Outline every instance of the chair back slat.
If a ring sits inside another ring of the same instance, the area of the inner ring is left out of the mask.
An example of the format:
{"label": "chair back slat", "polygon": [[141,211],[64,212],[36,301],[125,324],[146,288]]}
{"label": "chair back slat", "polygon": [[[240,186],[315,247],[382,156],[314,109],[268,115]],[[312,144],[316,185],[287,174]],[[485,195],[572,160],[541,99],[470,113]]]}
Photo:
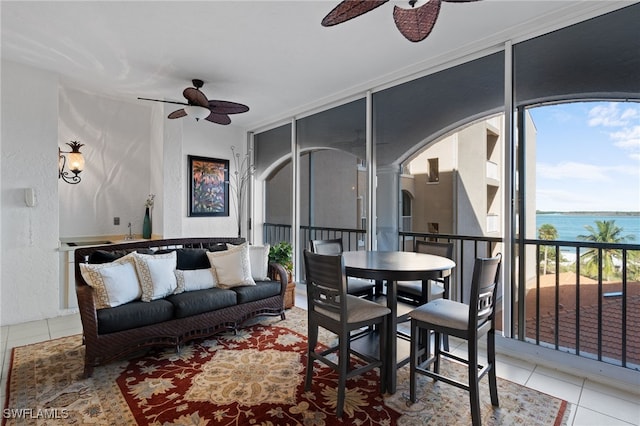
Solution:
{"label": "chair back slat", "polygon": [[310,245],[311,251],[318,254],[330,255],[341,254],[343,251],[342,239],[318,240],[311,240]]}
{"label": "chair back slat", "polygon": [[494,303],[493,298],[493,291],[483,293],[478,296],[478,302],[477,306],[478,316],[479,320],[486,318],[492,313]]}
{"label": "chair back slat", "polygon": [[496,294],[500,271],[501,261],[501,254],[491,258],[477,258],[475,261],[471,289],[469,320],[469,328],[476,329],[488,321],[493,321],[494,317]]}
{"label": "chair back slat", "polygon": [[326,255],[313,253],[305,249],[304,255],[306,278],[308,309],[313,310],[320,308],[327,311],[343,315],[346,310],[344,303],[347,290],[346,277],[344,273],[344,263],[342,255]]}

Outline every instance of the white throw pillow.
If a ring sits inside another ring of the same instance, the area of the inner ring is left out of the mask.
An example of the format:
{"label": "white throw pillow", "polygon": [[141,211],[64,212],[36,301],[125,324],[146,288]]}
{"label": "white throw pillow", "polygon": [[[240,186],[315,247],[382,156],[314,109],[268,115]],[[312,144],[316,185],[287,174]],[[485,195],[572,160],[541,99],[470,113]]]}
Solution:
{"label": "white throw pillow", "polygon": [[215,272],[211,267],[206,269],[186,270],[176,270],[175,273],[177,280],[177,287],[173,294],[191,291],[212,288],[216,286],[216,281]]}
{"label": "white throw pillow", "polygon": [[210,264],[215,271],[219,288],[228,288],[246,285],[256,285],[252,277],[248,242],[243,244],[227,249],[229,250],[214,252],[207,252]]}
{"label": "white throw pillow", "polygon": [[[269,255],[270,245],[268,244],[263,246],[253,245],[249,245],[249,254],[252,277],[254,281],[269,281],[268,272]],[[229,249],[237,247],[236,245],[226,244]]]}
{"label": "white throw pillow", "polygon": [[170,253],[153,255],[134,253],[134,259],[142,290],[142,301],[147,302],[164,297],[173,293],[177,287],[177,282],[175,274],[177,259],[176,251]]}
{"label": "white throw pillow", "polygon": [[80,271],[87,284],[91,286],[95,291],[95,297],[96,309],[101,309],[118,306],[140,298],[142,294],[140,285],[134,264],[133,254],[129,254],[111,263],[93,264],[80,264]]}

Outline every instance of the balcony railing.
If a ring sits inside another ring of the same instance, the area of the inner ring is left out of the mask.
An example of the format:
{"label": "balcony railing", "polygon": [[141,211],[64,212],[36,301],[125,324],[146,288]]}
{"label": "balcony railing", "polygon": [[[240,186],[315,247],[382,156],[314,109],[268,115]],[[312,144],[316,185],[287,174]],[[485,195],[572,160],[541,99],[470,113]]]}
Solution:
{"label": "balcony railing", "polygon": [[640,370],[640,281],[640,245],[565,241],[548,241],[528,239],[523,242],[526,247],[532,247],[539,262],[533,274],[520,272],[519,281],[525,283],[525,300],[517,306],[525,311],[518,318],[525,323],[518,328],[527,341],[540,345],[632,369]]}
{"label": "balcony railing", "polygon": [[[365,250],[365,243],[366,231],[362,229],[334,228],[328,227],[300,226],[300,243],[303,248],[309,247],[309,240],[318,240],[342,238],[343,246],[345,251]],[[281,241],[285,241],[292,242],[291,229],[291,225],[269,223],[265,223],[263,227],[263,239],[264,243],[275,244]]]}
{"label": "balcony railing", "polygon": [[[512,318],[510,334],[515,338],[533,344],[635,370],[640,370],[640,244],[618,244],[524,239],[519,249],[515,246],[516,262],[511,281],[511,308]],[[398,247],[412,248],[415,240],[445,241],[454,243],[454,259],[456,266],[451,281],[451,297],[455,300],[466,302],[475,258],[491,255],[501,250],[502,238],[408,232],[398,232]],[[364,249],[365,230],[301,226],[301,242],[305,248],[310,239],[342,238],[346,250]],[[272,244],[282,240],[290,241],[291,229],[289,225],[266,224],[264,230],[265,242]],[[502,315],[498,315],[498,328],[502,330]],[[508,304],[504,300],[499,309]],[[499,294],[504,294],[500,285]]]}

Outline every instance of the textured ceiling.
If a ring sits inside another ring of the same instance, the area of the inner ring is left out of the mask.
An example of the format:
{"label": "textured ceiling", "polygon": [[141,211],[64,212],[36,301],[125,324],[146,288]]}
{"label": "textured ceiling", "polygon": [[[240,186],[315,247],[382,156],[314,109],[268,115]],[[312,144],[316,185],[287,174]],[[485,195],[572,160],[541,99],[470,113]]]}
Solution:
{"label": "textured ceiling", "polygon": [[232,116],[233,124],[252,129],[312,110],[324,104],[343,100],[369,89],[377,90],[401,79],[434,71],[474,56],[474,52],[495,50],[507,40],[520,41],[635,3],[627,1],[562,1],[488,0],[469,3],[443,3],[435,28],[427,39],[418,43],[409,42],[396,30],[392,16],[393,4],[407,3],[393,1],[353,20],[331,28],[321,27],[320,21],[338,1],[234,1],[97,2],[93,1],[53,2],[1,1],[2,58],[59,73],[65,85],[136,102],[138,96],[180,101],[182,91],[194,77],[205,80],[204,93],[211,99],[230,100],[250,105],[249,113]]}

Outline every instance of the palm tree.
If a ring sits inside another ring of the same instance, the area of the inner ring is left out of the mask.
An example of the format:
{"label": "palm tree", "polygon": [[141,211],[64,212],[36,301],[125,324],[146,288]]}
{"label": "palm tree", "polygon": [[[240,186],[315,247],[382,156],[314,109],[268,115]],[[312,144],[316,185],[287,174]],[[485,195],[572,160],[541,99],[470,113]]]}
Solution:
{"label": "palm tree", "polygon": [[[586,225],[585,228],[589,233],[588,235],[578,235],[577,238],[584,241],[599,243],[624,243],[634,239],[634,235],[620,236],[624,229],[615,225],[615,220],[595,221],[596,229],[590,225]],[[613,277],[615,270],[614,259],[621,259],[621,250],[607,249],[602,249],[602,269],[603,279],[608,281]],[[597,278],[598,272],[598,249],[594,248],[589,248],[580,257],[585,269],[585,273],[592,278]]]}
{"label": "palm tree", "polygon": [[[538,239],[543,240],[556,240],[558,237],[558,231],[553,225],[549,224],[544,224],[539,227],[538,233]],[[547,274],[548,258],[548,252],[550,248],[547,244],[543,246],[544,252],[543,271],[543,275]]]}

